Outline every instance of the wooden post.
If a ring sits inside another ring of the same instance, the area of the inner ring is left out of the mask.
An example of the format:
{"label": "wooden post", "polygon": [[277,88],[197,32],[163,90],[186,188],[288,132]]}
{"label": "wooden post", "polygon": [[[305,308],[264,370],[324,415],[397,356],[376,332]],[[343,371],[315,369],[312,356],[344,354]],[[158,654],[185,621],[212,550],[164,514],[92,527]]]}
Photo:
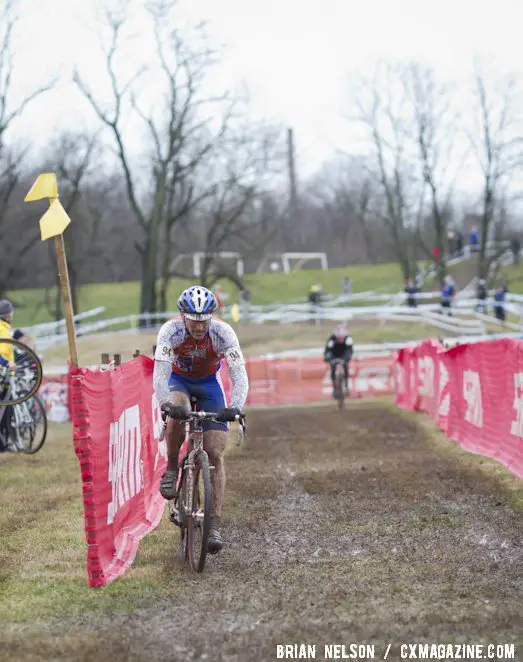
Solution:
{"label": "wooden post", "polygon": [[39,175],[24,200],[30,202],[49,198],[49,209],[40,219],[41,240],[45,241],[53,237],[55,238],[55,245],[66,323],[70,360],[74,366],[78,366],[78,355],[74,322],[74,313],[72,304],[63,233],[71,221],[67,213],[59,201],[56,177],[55,173],[44,173]]}
{"label": "wooden post", "polygon": [[67,264],[65,252],[65,246],[63,233],[55,237],[55,246],[57,258],[63,300],[70,356],[70,361],[74,366],[78,366],[78,355],[74,319],[74,315]]}

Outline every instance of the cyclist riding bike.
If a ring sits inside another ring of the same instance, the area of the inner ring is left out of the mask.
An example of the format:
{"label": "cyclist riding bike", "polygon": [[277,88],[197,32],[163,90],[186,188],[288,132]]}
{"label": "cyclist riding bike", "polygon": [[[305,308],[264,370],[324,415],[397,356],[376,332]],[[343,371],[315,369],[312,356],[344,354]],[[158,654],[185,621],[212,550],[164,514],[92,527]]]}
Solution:
{"label": "cyclist riding bike", "polygon": [[324,361],[330,364],[331,368],[331,378],[333,386],[333,393],[334,395],[335,377],[335,365],[333,362],[334,359],[341,359],[343,362],[344,374],[344,383],[345,391],[348,392],[349,363],[353,355],[353,338],[348,334],[346,326],[340,323],[335,329],[328,339],[324,351]]}
{"label": "cyclist riding bike", "polygon": [[[220,522],[225,485],[224,453],[229,429],[228,423],[241,413],[248,394],[248,380],[243,357],[236,334],[230,325],[212,317],[218,308],[218,302],[211,291],[198,284],[183,291],[178,299],[178,307],[182,317],[167,321],[158,332],[153,379],[155,392],[162,411],[169,416],[166,435],[168,461],[167,468],[161,479],[160,492],[165,499],[170,500],[176,498],[176,485],[178,470],[178,453],[185,436],[184,421],[176,420],[190,413],[190,397],[194,397],[198,408],[217,413],[216,421],[203,421],[204,437],[204,448],[214,469],[211,473],[212,495],[211,523],[207,550],[213,554],[223,548],[223,541],[220,531]],[[232,384],[231,403],[227,406],[219,370],[224,357]]]}

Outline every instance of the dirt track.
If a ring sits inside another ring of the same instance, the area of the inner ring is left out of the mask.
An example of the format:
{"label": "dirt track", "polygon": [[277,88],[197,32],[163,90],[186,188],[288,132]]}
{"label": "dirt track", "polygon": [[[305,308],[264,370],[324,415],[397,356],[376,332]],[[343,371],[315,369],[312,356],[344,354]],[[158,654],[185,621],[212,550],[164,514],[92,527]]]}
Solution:
{"label": "dirt track", "polygon": [[194,578],[173,569],[170,557],[158,558],[158,571],[172,587],[170,599],[161,598],[155,607],[105,620],[91,615],[40,631],[30,628],[8,652],[13,659],[137,660],[276,660],[276,644],[306,643],[318,645],[316,659],[323,659],[324,644],[376,644],[376,659],[382,659],[388,642],[393,644],[388,659],[398,661],[401,642],[516,643],[516,659],[523,659],[522,639],[523,569],[523,520],[521,512],[514,511],[498,481],[481,470],[478,461],[471,462],[427,439],[427,432],[414,422],[382,405],[356,405],[341,414],[327,407],[252,413],[247,446],[229,453],[225,533],[228,548],[210,561],[204,575]]}

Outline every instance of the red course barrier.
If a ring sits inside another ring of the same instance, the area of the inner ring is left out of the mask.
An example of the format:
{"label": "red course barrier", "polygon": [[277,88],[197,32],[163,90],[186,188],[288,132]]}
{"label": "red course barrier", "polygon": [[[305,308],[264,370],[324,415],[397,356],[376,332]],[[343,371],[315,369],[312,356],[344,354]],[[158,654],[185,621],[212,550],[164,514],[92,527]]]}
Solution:
{"label": "red course barrier", "polygon": [[456,441],[466,450],[498,460],[517,476],[523,478],[523,342],[511,339],[461,345],[446,351],[436,342],[427,340],[415,346],[406,346],[396,354],[397,405],[405,409],[424,412],[432,416],[445,434]]}
{"label": "red course barrier", "polygon": [[147,357],[139,357],[113,371],[99,372],[71,367],[71,402],[75,451],[81,466],[86,535],[88,548],[87,561],[88,580],[91,586],[103,586],[119,576],[131,565],[135,557],[140,539],[157,526],[164,512],[165,502],[158,491],[160,479],[166,464],[165,442],[158,443],[161,421],[160,412],[152,387],[153,360]]}
{"label": "red course barrier", "polygon": [[[140,539],[157,526],[164,512],[165,502],[157,489],[166,464],[165,442],[158,442],[161,425],[160,411],[152,387],[153,360],[141,356],[113,370],[103,372],[71,367],[66,394],[60,391],[60,398],[66,400],[72,414],[75,450],[81,466],[87,548],[88,581],[91,586],[105,585],[124,573],[134,560]],[[393,361],[392,357],[355,359],[351,363],[351,397],[392,393],[397,381],[397,403],[402,408],[429,413],[446,434],[460,443],[465,449],[499,460],[518,476],[523,477],[523,343],[509,339],[461,346],[445,351],[434,340],[403,348]],[[328,400],[332,397],[329,369],[321,359],[298,359],[251,359],[246,362],[251,386],[247,406],[291,404]],[[226,369],[223,365],[222,374],[225,390],[229,396],[230,385]]]}

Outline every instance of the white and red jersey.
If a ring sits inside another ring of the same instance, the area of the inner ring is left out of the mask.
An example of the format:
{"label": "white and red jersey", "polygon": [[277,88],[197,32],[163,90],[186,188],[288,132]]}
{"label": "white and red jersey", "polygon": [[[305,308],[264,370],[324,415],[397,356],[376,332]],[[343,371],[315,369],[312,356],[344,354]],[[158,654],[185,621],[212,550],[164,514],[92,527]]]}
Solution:
{"label": "white and red jersey", "polygon": [[243,357],[237,336],[231,326],[222,320],[212,319],[208,334],[198,343],[188,332],[182,317],[167,321],[161,328],[158,334],[155,361],[170,361],[172,365],[172,371],[178,375],[196,378],[202,378],[215,374],[219,369],[222,358],[226,358],[229,366],[244,363]]}

